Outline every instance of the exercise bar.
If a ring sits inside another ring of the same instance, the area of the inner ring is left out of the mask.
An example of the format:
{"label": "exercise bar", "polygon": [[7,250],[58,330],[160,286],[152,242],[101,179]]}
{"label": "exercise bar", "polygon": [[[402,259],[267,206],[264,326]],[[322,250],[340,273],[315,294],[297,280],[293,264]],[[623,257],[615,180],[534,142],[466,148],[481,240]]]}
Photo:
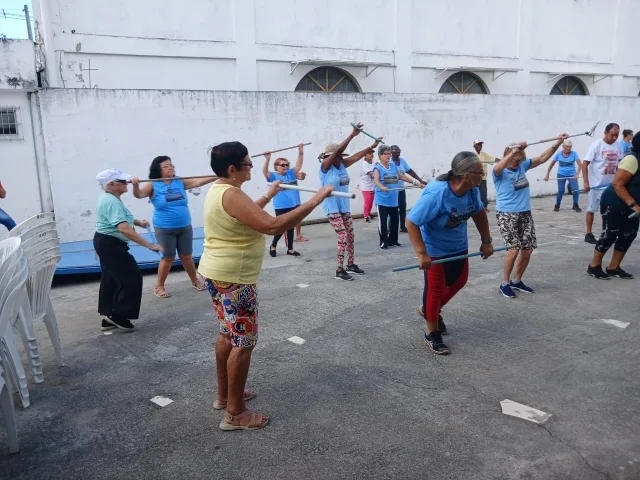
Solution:
{"label": "exercise bar", "polygon": [[[455,256],[436,260],[432,262],[432,265],[445,263],[449,262],[468,258],[482,255],[482,251],[478,251],[473,253]],[[392,269],[392,272],[396,272],[419,268],[418,264],[413,265],[401,266]],[[494,253],[507,250],[514,247],[505,246],[503,247],[499,247],[494,249]]]}
{"label": "exercise bar", "polygon": [[[584,135],[592,137],[597,127],[600,122],[598,121],[590,130],[582,133],[570,135],[566,138],[571,138]],[[530,146],[539,144],[552,142],[557,140],[557,137],[551,138],[538,141],[531,143],[527,142],[527,146]],[[512,149],[519,148],[520,145],[514,144],[507,147]]]}
{"label": "exercise bar", "polygon": [[[167,178],[149,179],[143,179],[139,180],[140,183],[151,182],[161,181],[182,180],[193,179],[212,178],[217,181],[218,177],[214,175],[202,175],[200,176],[196,176],[174,177]],[[127,183],[131,183],[130,179]]]}
{"label": "exercise bar", "polygon": [[[294,149],[299,147],[299,145],[294,145],[296,146],[287,147],[271,151],[269,151],[251,156],[251,158],[253,158],[265,155],[265,153],[266,153],[270,154],[289,150]],[[303,146],[307,146],[313,144],[310,142],[306,143],[302,143]]]}
{"label": "exercise bar", "polygon": [[[316,193],[318,192],[318,189],[306,188],[295,185],[285,184],[280,184],[278,187],[287,190],[293,190],[305,192]],[[348,192],[332,191],[330,196],[342,197],[346,198],[355,199],[356,195]],[[272,185],[270,182],[266,185]]]}
{"label": "exercise bar", "polygon": [[[375,137],[375,136],[365,131],[356,124],[354,123],[349,124],[355,129],[359,130],[360,132],[369,137],[377,141],[379,140],[379,137]],[[381,140],[379,141],[381,144],[385,144],[385,142]]]}

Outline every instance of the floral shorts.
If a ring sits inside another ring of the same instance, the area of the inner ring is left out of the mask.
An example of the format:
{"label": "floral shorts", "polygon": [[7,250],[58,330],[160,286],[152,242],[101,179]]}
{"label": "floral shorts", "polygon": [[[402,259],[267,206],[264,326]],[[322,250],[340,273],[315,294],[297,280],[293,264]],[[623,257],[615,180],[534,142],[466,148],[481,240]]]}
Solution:
{"label": "floral shorts", "polygon": [[219,333],[229,337],[233,347],[248,348],[254,347],[257,343],[258,333],[258,307],[257,288],[256,284],[235,284],[205,279],[205,284],[212,298],[214,310],[216,311],[219,322]]}
{"label": "floral shorts", "polygon": [[496,214],[500,232],[506,244],[519,250],[532,250],[537,248],[537,242],[534,222],[530,211],[516,213],[498,212]]}

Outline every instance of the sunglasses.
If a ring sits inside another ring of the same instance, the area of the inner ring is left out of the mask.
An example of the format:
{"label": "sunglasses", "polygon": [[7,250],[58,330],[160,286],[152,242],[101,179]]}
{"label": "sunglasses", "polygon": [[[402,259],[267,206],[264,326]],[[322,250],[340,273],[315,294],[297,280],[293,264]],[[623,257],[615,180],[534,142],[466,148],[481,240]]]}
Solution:
{"label": "sunglasses", "polygon": [[127,183],[127,181],[123,180],[116,180],[111,183],[114,183],[124,185],[128,184]]}
{"label": "sunglasses", "polygon": [[291,165],[288,163],[279,163],[281,164],[276,164],[275,167],[288,167]]}

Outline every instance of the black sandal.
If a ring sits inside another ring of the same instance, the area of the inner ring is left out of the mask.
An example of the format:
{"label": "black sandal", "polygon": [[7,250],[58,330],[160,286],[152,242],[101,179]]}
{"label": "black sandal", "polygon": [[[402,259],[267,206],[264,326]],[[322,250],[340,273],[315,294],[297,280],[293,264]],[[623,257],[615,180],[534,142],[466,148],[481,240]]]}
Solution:
{"label": "black sandal", "polygon": [[296,251],[290,252],[292,251],[287,250],[287,255],[297,256],[301,256],[302,255],[298,252]]}
{"label": "black sandal", "polygon": [[272,246],[270,248],[270,252],[269,252],[271,256],[272,257],[276,257],[276,248]]}

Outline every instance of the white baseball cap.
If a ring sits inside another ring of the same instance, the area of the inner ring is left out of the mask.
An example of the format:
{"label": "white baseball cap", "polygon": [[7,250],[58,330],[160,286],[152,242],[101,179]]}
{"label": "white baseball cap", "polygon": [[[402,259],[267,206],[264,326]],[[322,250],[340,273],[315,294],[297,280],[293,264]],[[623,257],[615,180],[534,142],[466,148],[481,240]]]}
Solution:
{"label": "white baseball cap", "polygon": [[481,144],[485,143],[481,140],[477,139],[473,141],[473,146],[478,145],[476,144]]}
{"label": "white baseball cap", "polygon": [[124,173],[118,169],[114,168],[109,168],[111,169],[104,170],[97,174],[96,180],[101,186],[105,185],[114,181],[129,181],[133,176]]}

